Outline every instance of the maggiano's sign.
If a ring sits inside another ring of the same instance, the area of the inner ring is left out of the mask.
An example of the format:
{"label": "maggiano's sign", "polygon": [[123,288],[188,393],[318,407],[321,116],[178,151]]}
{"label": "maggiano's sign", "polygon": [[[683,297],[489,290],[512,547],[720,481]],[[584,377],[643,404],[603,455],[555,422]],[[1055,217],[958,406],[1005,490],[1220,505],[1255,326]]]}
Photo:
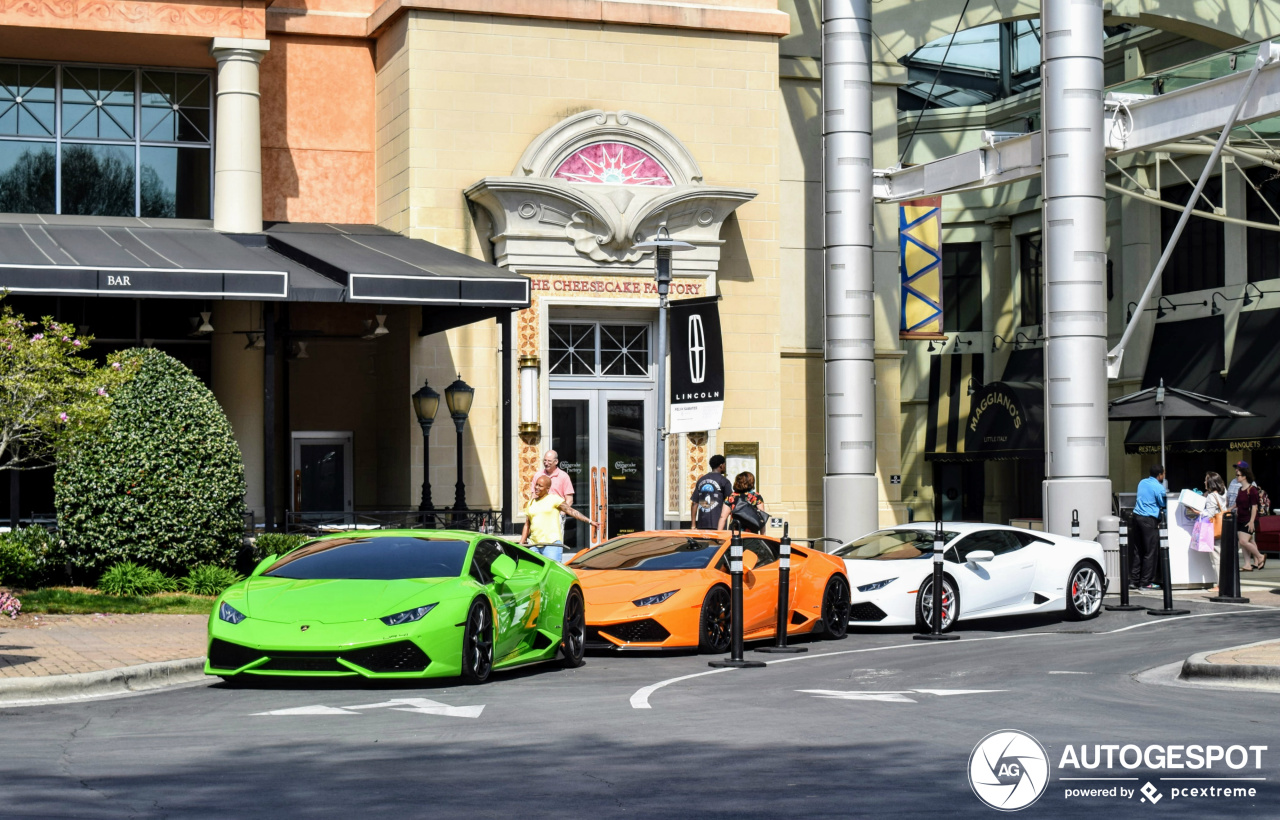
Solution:
{"label": "maggiano's sign", "polygon": [[1033,457],[1043,453],[1043,390],[1040,384],[994,382],[979,389],[971,398],[969,412],[965,427],[965,451],[972,454],[990,453],[992,457]]}

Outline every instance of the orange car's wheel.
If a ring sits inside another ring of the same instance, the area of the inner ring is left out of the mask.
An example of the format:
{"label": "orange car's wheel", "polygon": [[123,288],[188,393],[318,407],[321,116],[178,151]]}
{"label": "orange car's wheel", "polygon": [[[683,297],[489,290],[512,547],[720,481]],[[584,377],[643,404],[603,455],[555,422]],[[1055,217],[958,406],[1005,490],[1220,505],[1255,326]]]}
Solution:
{"label": "orange car's wheel", "polygon": [[851,592],[847,582],[842,575],[833,575],[828,581],[823,597],[822,612],[826,638],[831,639],[843,639],[847,633],[851,606]]}
{"label": "orange car's wheel", "polygon": [[703,653],[722,653],[728,650],[730,644],[732,619],[730,590],[722,585],[716,585],[709,590],[702,603],[699,626],[699,651]]}

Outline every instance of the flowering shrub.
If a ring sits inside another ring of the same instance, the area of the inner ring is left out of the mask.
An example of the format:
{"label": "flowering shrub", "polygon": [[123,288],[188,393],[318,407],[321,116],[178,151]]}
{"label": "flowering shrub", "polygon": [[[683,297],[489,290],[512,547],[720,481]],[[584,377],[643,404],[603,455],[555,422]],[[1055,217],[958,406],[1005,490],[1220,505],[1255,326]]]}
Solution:
{"label": "flowering shrub", "polygon": [[0,592],[0,615],[7,615],[12,619],[16,619],[21,612],[21,602],[17,597],[5,592]]}
{"label": "flowering shrub", "polygon": [[93,576],[123,560],[182,576],[189,568],[201,563],[231,564],[242,537],[245,484],[242,459],[227,418],[210,390],[183,364],[157,349],[125,351],[116,362],[130,378],[113,391],[109,419],[100,435],[79,439],[61,455],[55,477],[55,505],[69,560],[75,569]]}

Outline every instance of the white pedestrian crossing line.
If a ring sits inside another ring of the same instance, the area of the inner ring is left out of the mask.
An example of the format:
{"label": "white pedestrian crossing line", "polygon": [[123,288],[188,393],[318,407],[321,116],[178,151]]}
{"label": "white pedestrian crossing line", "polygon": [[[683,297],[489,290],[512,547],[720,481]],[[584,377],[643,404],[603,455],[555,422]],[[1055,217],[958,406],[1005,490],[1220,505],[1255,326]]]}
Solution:
{"label": "white pedestrian crossing line", "polygon": [[312,705],[253,713],[253,716],[335,716],[340,715],[359,716],[367,713],[363,710],[383,709],[427,715],[478,719],[486,706],[483,705],[454,706],[424,698],[398,698],[383,702],[342,707],[336,707],[321,705]]}

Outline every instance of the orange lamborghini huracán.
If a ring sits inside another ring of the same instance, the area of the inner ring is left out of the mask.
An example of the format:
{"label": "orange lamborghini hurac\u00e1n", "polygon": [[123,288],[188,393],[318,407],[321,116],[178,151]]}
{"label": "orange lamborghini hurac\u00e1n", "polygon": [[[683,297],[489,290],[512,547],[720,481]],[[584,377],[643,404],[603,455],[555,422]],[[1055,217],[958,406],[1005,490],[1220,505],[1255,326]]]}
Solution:
{"label": "orange lamborghini hurac\u00e1n", "polygon": [[[576,555],[567,565],[577,573],[586,597],[587,647],[626,649],[696,648],[705,652],[726,652],[731,640],[730,576],[728,570],[729,532],[700,530],[644,531],[620,536]],[[788,635],[815,633],[839,639],[846,634],[850,607],[850,588],[842,560],[807,547],[791,546]],[[743,629],[746,641],[776,637],[779,569],[779,540],[771,536],[744,534]]]}

